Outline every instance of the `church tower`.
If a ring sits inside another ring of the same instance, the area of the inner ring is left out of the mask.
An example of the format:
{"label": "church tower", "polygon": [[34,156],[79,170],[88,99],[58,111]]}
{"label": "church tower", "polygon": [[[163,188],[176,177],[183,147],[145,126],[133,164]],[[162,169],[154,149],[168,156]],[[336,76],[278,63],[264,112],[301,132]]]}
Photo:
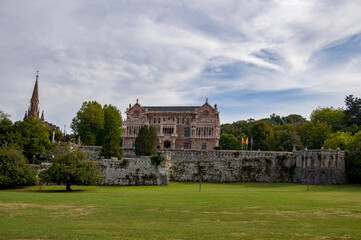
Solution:
{"label": "church tower", "polygon": [[39,111],[40,113],[39,106],[39,101],[38,84],[38,77],[39,79],[38,72],[40,71],[37,71],[36,80],[33,92],[32,97],[30,101],[30,105],[28,110],[26,114],[25,112],[25,116],[24,119],[28,117],[32,117],[36,119],[39,119]]}

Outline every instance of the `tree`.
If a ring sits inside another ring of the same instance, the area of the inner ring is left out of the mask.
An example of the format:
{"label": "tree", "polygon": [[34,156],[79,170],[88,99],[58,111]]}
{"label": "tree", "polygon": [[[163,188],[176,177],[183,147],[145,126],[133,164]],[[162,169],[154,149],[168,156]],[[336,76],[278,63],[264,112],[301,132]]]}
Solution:
{"label": "tree", "polygon": [[278,115],[277,115],[274,113],[270,115],[270,120],[272,120],[275,124],[282,125],[284,122],[282,118]]}
{"label": "tree", "polygon": [[241,143],[233,134],[229,134],[225,133],[226,134],[222,134],[219,141],[219,145],[221,146],[223,150],[240,150],[241,148]]}
{"label": "tree", "polygon": [[320,149],[323,145],[324,141],[329,138],[332,132],[331,130],[331,126],[325,123],[320,123],[306,122],[301,126],[299,130],[299,134],[301,138],[301,142],[303,143],[304,147],[311,149]]}
{"label": "tree", "polygon": [[343,109],[339,108],[336,109],[332,107],[328,107],[322,108],[320,107],[312,111],[310,118],[312,123],[325,123],[331,126],[334,131],[340,130],[344,128],[346,125],[346,116]]}
{"label": "tree", "polygon": [[104,111],[104,127],[101,132],[101,136],[103,148],[102,155],[108,158],[112,157],[116,157],[121,158],[122,154],[120,149],[121,143],[121,133],[122,119],[120,111],[114,106],[110,105],[105,105],[103,109]]}
{"label": "tree", "polygon": [[345,97],[345,102],[346,108],[345,112],[349,125],[355,124],[357,125],[361,125],[361,99],[356,97],[353,97],[353,95],[350,95]]}
{"label": "tree", "polygon": [[138,156],[149,156],[156,153],[156,148],[158,141],[158,139],[156,133],[155,128],[152,126],[149,127],[145,125],[140,128],[138,135],[135,141],[135,154]]}
{"label": "tree", "polygon": [[282,148],[287,151],[292,151],[294,147],[297,149],[302,149],[302,147],[303,147],[299,136],[295,130],[283,130],[276,132],[276,138],[277,146]]}
{"label": "tree", "polygon": [[306,119],[300,115],[296,114],[291,114],[285,117],[282,117],[283,122],[286,123],[293,124],[306,122]]}
{"label": "tree", "polygon": [[82,142],[87,145],[93,145],[101,143],[100,134],[104,126],[104,113],[103,109],[101,105],[95,101],[91,101],[82,103],[81,109],[77,113],[76,117],[72,119],[71,127],[76,135],[80,137]]}
{"label": "tree", "polygon": [[49,127],[43,124],[43,122],[39,119],[27,118],[23,121],[19,121],[14,123],[14,131],[12,139],[13,141],[23,148],[24,154],[31,163],[36,163],[37,159],[36,158],[52,149],[52,146],[50,141],[49,132]]}
{"label": "tree", "polygon": [[100,168],[95,162],[90,160],[88,154],[77,149],[75,150],[68,150],[61,152],[54,158],[52,162],[52,166],[47,170],[40,173],[40,180],[45,183],[66,184],[66,191],[71,191],[71,185],[81,185],[85,186],[90,185],[96,185],[100,183],[101,179],[100,172]]}
{"label": "tree", "polygon": [[6,118],[8,118],[6,119],[10,118],[10,115],[5,112],[1,110],[0,111],[0,121]]}
{"label": "tree", "polygon": [[31,166],[26,164],[27,163],[26,159],[19,149],[12,145],[5,146],[0,147],[0,188],[10,188],[18,186],[32,185],[36,185],[36,172],[35,168]]}
{"label": "tree", "polygon": [[252,124],[249,130],[249,136],[253,137],[253,149],[270,150],[274,150],[275,146],[275,142],[273,129],[266,122],[262,121],[257,121],[253,123]]}
{"label": "tree", "polygon": [[349,132],[343,132],[337,131],[336,133],[332,133],[328,139],[326,139],[323,145],[326,148],[335,149],[339,148],[343,150],[346,150],[352,148],[352,146],[355,140],[354,136]]}

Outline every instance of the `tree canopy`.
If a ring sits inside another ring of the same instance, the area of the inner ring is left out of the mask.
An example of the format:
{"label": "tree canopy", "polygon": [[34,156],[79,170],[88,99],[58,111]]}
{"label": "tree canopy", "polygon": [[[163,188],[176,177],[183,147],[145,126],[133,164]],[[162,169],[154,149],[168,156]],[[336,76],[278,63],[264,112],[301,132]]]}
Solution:
{"label": "tree canopy", "polygon": [[312,123],[324,123],[330,125],[334,131],[337,131],[343,129],[346,125],[346,116],[344,110],[340,108],[334,109],[336,108],[331,107],[327,107],[323,108],[320,107],[312,111],[310,118]]}
{"label": "tree canopy", "polygon": [[345,103],[346,107],[345,114],[346,114],[349,125],[355,124],[357,125],[361,125],[361,99],[357,97],[353,97],[353,95],[350,95],[345,97]]}
{"label": "tree canopy", "polygon": [[102,140],[101,139],[101,132],[104,127],[104,111],[102,107],[98,102],[94,101],[90,101],[88,102],[84,102],[74,118],[72,120],[71,127],[76,135],[80,136],[82,142],[86,145],[101,145]]}
{"label": "tree canopy", "polygon": [[18,186],[33,185],[36,183],[36,169],[33,167],[27,164],[27,160],[18,148],[12,145],[4,145],[0,147],[0,188],[10,188]]}
{"label": "tree canopy", "polygon": [[88,154],[84,152],[79,151],[78,149],[72,150],[68,149],[56,155],[52,162],[52,166],[47,170],[40,173],[40,178],[43,183],[65,184],[67,192],[71,190],[71,185],[97,185],[101,182],[100,167],[94,161],[90,160]]}

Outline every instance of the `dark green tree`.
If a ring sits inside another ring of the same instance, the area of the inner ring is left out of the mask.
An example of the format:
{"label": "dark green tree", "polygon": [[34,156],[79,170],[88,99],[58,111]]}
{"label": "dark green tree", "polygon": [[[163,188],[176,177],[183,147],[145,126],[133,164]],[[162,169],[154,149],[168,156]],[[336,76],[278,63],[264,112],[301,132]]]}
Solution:
{"label": "dark green tree", "polygon": [[273,126],[274,124],[281,125],[284,123],[284,122],[282,118],[278,115],[277,115],[274,113],[270,115],[270,121],[271,119],[274,123]]}
{"label": "dark green tree", "polygon": [[283,117],[282,118],[283,122],[286,123],[293,124],[306,122],[306,119],[300,115],[296,114],[290,114],[290,115]]}
{"label": "dark green tree", "polygon": [[253,137],[253,149],[270,150],[274,150],[275,148],[275,144],[274,133],[272,127],[271,127],[264,121],[260,120],[255,122],[250,126],[249,132],[249,136]]}
{"label": "dark green tree", "polygon": [[103,148],[102,155],[108,158],[112,157],[116,157],[121,158],[122,154],[120,149],[121,143],[121,133],[122,119],[120,111],[114,106],[110,105],[106,105],[103,107],[104,111],[104,127],[101,133],[102,144]]}
{"label": "dark green tree", "polygon": [[28,164],[26,159],[20,150],[16,147],[11,145],[6,145],[8,146],[3,145],[0,149],[0,188],[10,188],[19,186],[32,185],[36,185],[36,169]]}
{"label": "dark green tree", "polygon": [[225,133],[226,134],[222,134],[219,141],[219,145],[221,146],[223,150],[240,150],[241,148],[241,143],[233,134],[229,134]]}
{"label": "dark green tree", "polygon": [[82,142],[86,145],[101,145],[102,140],[101,139],[101,132],[104,126],[104,113],[103,109],[101,105],[95,101],[90,101],[82,103],[81,109],[77,113],[76,117],[72,119],[71,127],[76,135],[80,137]]}
{"label": "dark green tree", "polygon": [[17,144],[23,148],[23,152],[25,156],[26,156],[30,163],[38,163],[38,157],[42,154],[49,152],[52,148],[50,140],[49,131],[49,127],[45,125],[40,119],[27,118],[23,121],[19,121],[14,123],[14,131],[11,138],[13,142]]}
{"label": "dark green tree", "polygon": [[88,154],[80,151],[76,149],[77,150],[68,150],[60,153],[54,158],[52,162],[52,166],[47,170],[40,173],[41,182],[45,183],[66,184],[66,191],[71,191],[71,185],[81,185],[85,186],[90,185],[97,185],[101,182],[100,167],[94,161],[90,160]]}
{"label": "dark green tree", "polygon": [[345,112],[349,125],[355,124],[357,125],[361,125],[361,99],[353,96],[354,95],[350,95],[345,97],[345,102],[346,108]]}
{"label": "dark green tree", "polygon": [[156,148],[158,141],[158,139],[156,133],[155,128],[152,126],[149,127],[145,125],[140,128],[138,135],[135,141],[135,154],[138,156],[149,156],[156,153]]}
{"label": "dark green tree", "polygon": [[299,136],[295,130],[294,131],[290,130],[280,130],[275,134],[276,136],[276,141],[277,145],[275,145],[279,148],[283,148],[286,151],[292,151],[294,147],[299,150],[303,147]]}
{"label": "dark green tree", "polygon": [[323,145],[325,140],[329,138],[330,137],[332,132],[331,127],[331,126],[325,123],[320,123],[306,122],[300,127],[299,132],[299,133],[303,146],[310,149],[320,149]]}

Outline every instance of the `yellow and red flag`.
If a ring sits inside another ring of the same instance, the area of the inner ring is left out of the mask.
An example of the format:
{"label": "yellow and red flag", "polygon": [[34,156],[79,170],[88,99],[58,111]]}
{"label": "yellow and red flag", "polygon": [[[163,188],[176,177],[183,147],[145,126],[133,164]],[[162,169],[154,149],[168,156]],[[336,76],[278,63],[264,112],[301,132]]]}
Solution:
{"label": "yellow and red flag", "polygon": [[247,137],[245,145],[246,143],[248,146],[248,137]]}

